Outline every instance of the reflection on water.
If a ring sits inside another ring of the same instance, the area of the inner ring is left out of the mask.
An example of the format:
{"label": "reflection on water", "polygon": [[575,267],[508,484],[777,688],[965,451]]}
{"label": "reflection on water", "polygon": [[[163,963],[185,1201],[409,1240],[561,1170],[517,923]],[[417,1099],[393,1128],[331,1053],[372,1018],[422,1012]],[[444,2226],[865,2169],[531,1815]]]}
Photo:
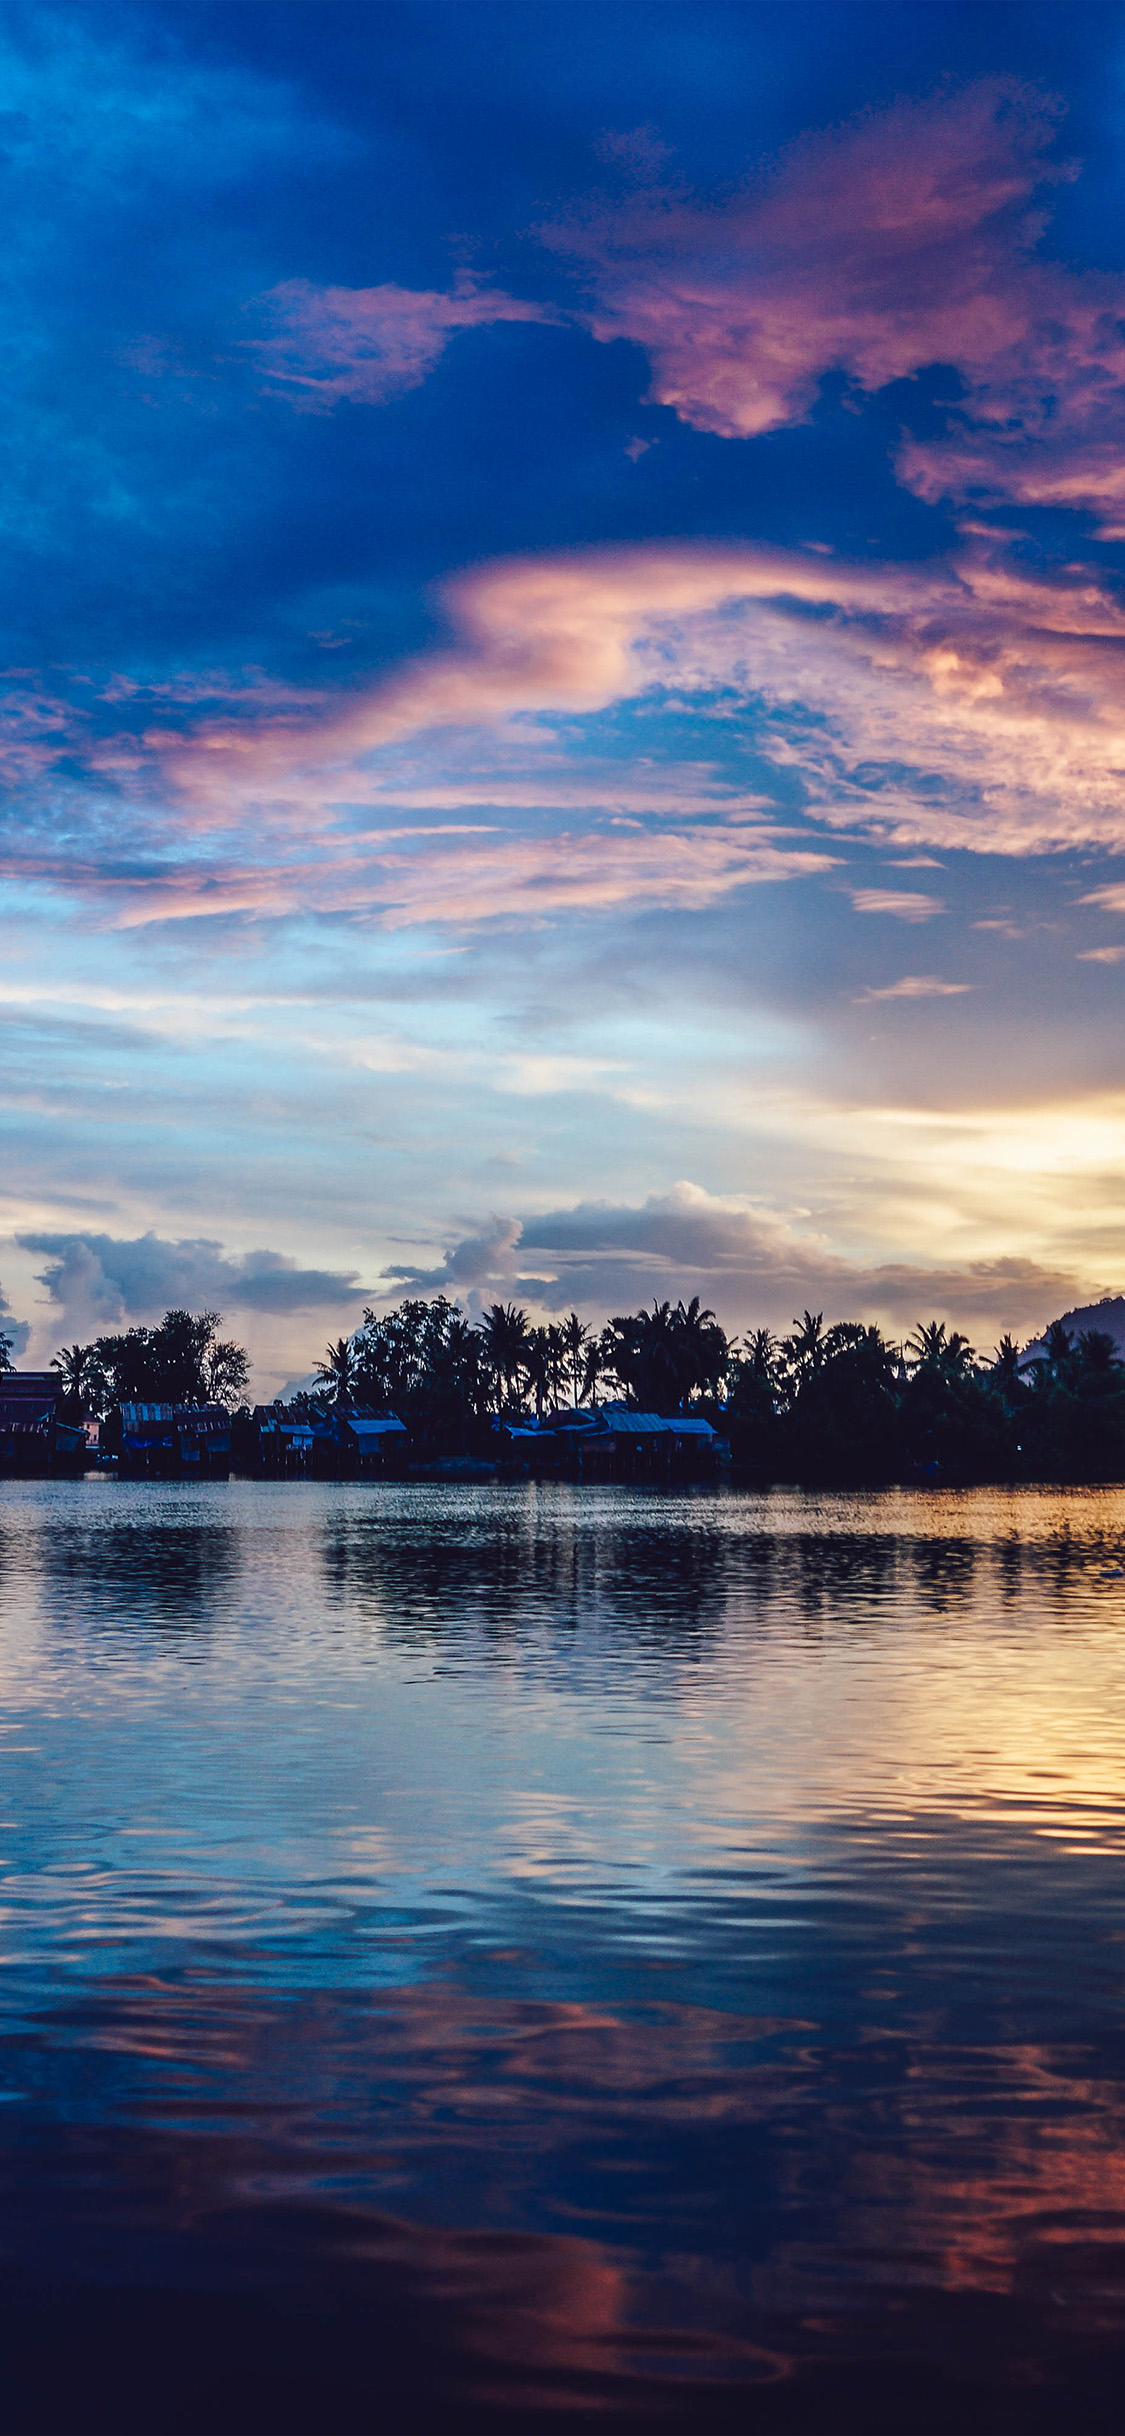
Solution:
{"label": "reflection on water", "polygon": [[89,1483],[0,1490],[0,2426],[17,2429],[321,2431],[613,2426],[764,2430],[1116,2430],[1125,2342],[1125,1491],[657,1497],[640,1491]]}

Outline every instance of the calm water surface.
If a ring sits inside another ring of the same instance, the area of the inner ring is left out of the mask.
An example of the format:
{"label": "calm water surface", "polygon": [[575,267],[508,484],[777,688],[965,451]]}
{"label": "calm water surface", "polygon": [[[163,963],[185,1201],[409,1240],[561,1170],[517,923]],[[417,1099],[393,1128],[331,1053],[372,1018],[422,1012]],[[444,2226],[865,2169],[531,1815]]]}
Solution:
{"label": "calm water surface", "polygon": [[570,2429],[1117,2431],[1125,2347],[1125,1490],[657,1497],[602,1489],[124,1483],[0,1487],[0,2428],[330,2436],[360,2431]]}

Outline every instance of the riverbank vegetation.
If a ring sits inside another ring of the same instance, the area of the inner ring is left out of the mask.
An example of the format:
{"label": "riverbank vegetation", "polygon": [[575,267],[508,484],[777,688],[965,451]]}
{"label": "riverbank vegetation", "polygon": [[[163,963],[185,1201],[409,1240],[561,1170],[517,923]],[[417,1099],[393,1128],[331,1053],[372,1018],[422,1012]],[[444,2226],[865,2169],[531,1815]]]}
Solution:
{"label": "riverbank vegetation", "polygon": [[[707,1418],[729,1445],[734,1469],[749,1478],[832,1483],[929,1479],[1097,1479],[1125,1477],[1125,1367],[1108,1332],[1071,1333],[1058,1321],[1029,1355],[1007,1336],[985,1357],[939,1320],[922,1324],[901,1344],[891,1343],[876,1326],[844,1321],[825,1328],[822,1315],[806,1312],[786,1336],[760,1329],[733,1341],[697,1298],[612,1318],[597,1332],[573,1312],[561,1321],[537,1325],[516,1304],[495,1304],[474,1324],[445,1297],[407,1299],[387,1313],[367,1312],[360,1329],[326,1349],[309,1390],[290,1399],[291,1413],[342,1410],[397,1414],[420,1455],[469,1454],[495,1444],[496,1422],[532,1426],[556,1411],[618,1400],[630,1409]],[[243,1347],[221,1336],[221,1314],[168,1311],[160,1323],[61,1348],[54,1361],[67,1418],[104,1414],[124,1402],[236,1405],[245,1395],[250,1367]]]}

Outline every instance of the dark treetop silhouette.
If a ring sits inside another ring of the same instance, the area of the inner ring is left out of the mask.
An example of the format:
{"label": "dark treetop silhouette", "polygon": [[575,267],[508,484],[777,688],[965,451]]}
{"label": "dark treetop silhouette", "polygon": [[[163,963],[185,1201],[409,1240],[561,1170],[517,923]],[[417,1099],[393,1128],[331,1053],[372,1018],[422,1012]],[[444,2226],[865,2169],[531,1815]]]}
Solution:
{"label": "dark treetop silhouette", "polygon": [[735,1466],[754,1477],[823,1480],[1099,1478],[1125,1476],[1125,1372],[1112,1337],[1095,1329],[1073,1335],[1056,1322],[1033,1359],[1024,1359],[1009,1335],[983,1360],[964,1337],[938,1320],[920,1324],[903,1346],[893,1346],[875,1326],[845,1321],[825,1328],[823,1314],[806,1312],[780,1340],[763,1328],[733,1342],[698,1298],[613,1317],[598,1335],[573,1312],[562,1322],[533,1327],[519,1306],[495,1303],[474,1328],[446,1298],[407,1300],[386,1314],[367,1312],[361,1329],[329,1350],[317,1373],[331,1394],[403,1418],[418,1448],[451,1453],[487,1448],[496,1419],[517,1422],[609,1393],[633,1409],[708,1417],[729,1443]]}
{"label": "dark treetop silhouette", "polygon": [[[823,1314],[805,1311],[783,1338],[761,1328],[733,1341],[697,1298],[611,1318],[599,1334],[572,1312],[561,1322],[535,1325],[517,1305],[495,1303],[475,1325],[443,1296],[406,1300],[326,1348],[312,1392],[294,1397],[289,1413],[393,1414],[404,1423],[412,1451],[425,1457],[494,1452],[497,1422],[516,1427],[611,1396],[627,1410],[708,1419],[729,1447],[735,1468],[749,1478],[841,1481],[1117,1478],[1125,1476],[1125,1371],[1113,1335],[1093,1327],[1074,1334],[1057,1320],[1026,1356],[1007,1334],[987,1359],[941,1321],[922,1322],[901,1346],[892,1345],[877,1327],[847,1320],[825,1328]],[[234,1403],[245,1394],[250,1369],[244,1348],[220,1336],[221,1314],[169,1310],[159,1324],[64,1347],[54,1356],[63,1413],[73,1421],[130,1402]],[[10,1369],[10,1340],[0,1333],[0,1368]]]}

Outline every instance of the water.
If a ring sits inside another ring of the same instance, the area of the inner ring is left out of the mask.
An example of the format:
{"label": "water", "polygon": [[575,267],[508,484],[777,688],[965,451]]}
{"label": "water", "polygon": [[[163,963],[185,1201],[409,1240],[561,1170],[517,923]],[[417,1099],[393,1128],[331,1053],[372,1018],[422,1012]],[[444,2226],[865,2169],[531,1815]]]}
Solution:
{"label": "water", "polygon": [[1117,2430],[1125,2338],[1125,1491],[650,1496],[604,1489],[114,1482],[0,1487],[0,2428],[230,2436],[590,2428],[769,2431]]}

